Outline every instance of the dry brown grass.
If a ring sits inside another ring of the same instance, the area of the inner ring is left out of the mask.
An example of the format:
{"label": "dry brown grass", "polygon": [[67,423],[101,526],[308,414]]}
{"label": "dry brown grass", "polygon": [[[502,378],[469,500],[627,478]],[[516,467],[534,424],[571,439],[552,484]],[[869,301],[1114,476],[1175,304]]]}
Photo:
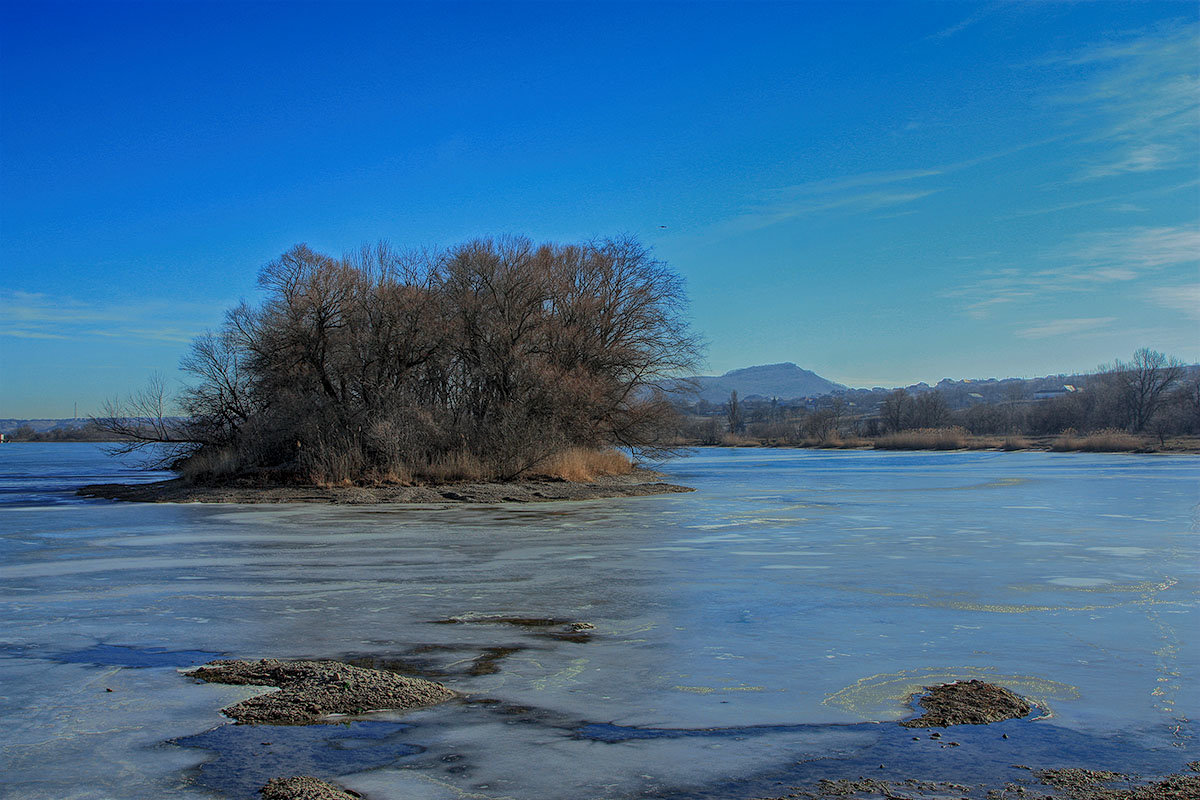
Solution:
{"label": "dry brown grass", "polygon": [[490,468],[476,455],[468,451],[459,449],[440,456],[417,470],[423,479],[435,483],[462,481],[477,481],[495,478],[495,470]]}
{"label": "dry brown grass", "polygon": [[217,479],[234,474],[238,470],[239,462],[236,453],[231,449],[216,449],[200,450],[181,464],[179,472],[184,479],[190,481]]}
{"label": "dry brown grass", "polygon": [[721,446],[730,447],[755,447],[760,446],[764,443],[759,438],[730,433],[724,433],[721,438]]}
{"label": "dry brown grass", "polygon": [[902,450],[948,450],[963,449],[968,446],[969,436],[966,430],[960,427],[919,429],[886,434],[876,439],[874,445],[875,449]]}
{"label": "dry brown grass", "polygon": [[601,476],[627,474],[633,471],[633,465],[625,454],[612,449],[600,450],[581,448],[571,448],[559,452],[545,459],[536,466],[532,473],[542,476],[573,482],[590,482]]}
{"label": "dry brown grass", "polygon": [[1026,450],[1031,448],[1031,443],[1026,439],[1018,435],[1010,435],[1005,437],[1001,449],[1008,451]]}
{"label": "dry brown grass", "polygon": [[410,486],[415,484],[413,475],[405,466],[393,464],[386,469],[373,476],[373,483],[382,486]]}
{"label": "dry brown grass", "polygon": [[1117,429],[1107,429],[1081,436],[1072,429],[1068,429],[1051,443],[1050,449],[1057,452],[1131,452],[1148,449],[1146,443],[1125,431]]}

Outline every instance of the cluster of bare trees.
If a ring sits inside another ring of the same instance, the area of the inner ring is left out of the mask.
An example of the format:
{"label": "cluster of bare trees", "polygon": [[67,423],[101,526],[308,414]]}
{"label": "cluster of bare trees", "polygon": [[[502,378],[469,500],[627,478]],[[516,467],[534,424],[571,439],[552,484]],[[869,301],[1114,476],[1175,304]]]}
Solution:
{"label": "cluster of bare trees", "polygon": [[1030,408],[1025,421],[1026,429],[1035,434],[1057,433],[1067,429],[1080,430],[1119,429],[1138,434],[1149,433],[1161,438],[1167,435],[1200,433],[1200,376],[1188,374],[1187,367],[1177,359],[1147,348],[1135,352],[1129,363],[1118,360],[1103,368],[1089,380],[1084,390]]}
{"label": "cluster of bare trees", "polygon": [[951,411],[942,393],[936,390],[922,393],[912,396],[905,389],[901,388],[893,391],[883,402],[880,407],[881,426],[884,432],[897,432],[908,429],[923,429],[943,427],[951,421]]}
{"label": "cluster of bare trees", "polygon": [[[661,388],[695,369],[699,343],[688,329],[682,280],[636,240],[624,238],[570,245],[534,244],[524,237],[473,241],[444,251],[399,252],[382,243],[338,260],[299,245],[265,267],[258,278],[266,299],[231,309],[221,330],[197,338],[181,366],[194,379],[180,399],[182,418],[176,425],[162,422],[161,389],[134,397],[135,404],[111,407],[101,424],[148,441],[174,443],[195,474],[270,469],[307,481],[450,475],[454,464],[468,464],[479,477],[512,479],[564,449],[618,446],[642,455],[670,447],[675,411]],[[154,416],[159,427],[145,431],[145,418]]]}

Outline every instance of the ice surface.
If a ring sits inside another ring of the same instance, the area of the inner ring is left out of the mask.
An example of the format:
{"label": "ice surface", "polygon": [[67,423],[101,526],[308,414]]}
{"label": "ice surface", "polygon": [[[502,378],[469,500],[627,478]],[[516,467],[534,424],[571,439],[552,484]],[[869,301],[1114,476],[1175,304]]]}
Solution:
{"label": "ice surface", "polygon": [[[862,724],[910,715],[903,698],[931,683],[973,676],[1001,683],[1035,700],[1048,719],[1005,723],[1032,752],[1104,756],[1107,769],[1197,759],[1192,720],[1198,711],[1196,506],[1200,458],[1028,453],[878,453],[708,449],[666,466],[674,481],[697,487],[695,494],[556,504],[408,508],[396,507],[144,505],[78,500],[71,491],[83,483],[130,479],[131,472],[90,445],[0,446],[0,712],[7,730],[0,748],[0,792],[29,797],[244,797],[262,769],[245,767],[255,734],[221,730],[218,709],[259,689],[195,684],[177,671],[208,657],[354,658],[429,675],[468,695],[468,702],[263,738],[263,759],[305,753],[297,762],[373,797],[513,797],[752,796],[730,787],[794,778],[796,761],[839,755],[843,765],[901,751],[912,739],[895,726]],[[554,628],[486,622],[487,617],[551,618],[593,623],[596,630],[564,639]],[[588,731],[651,731],[612,741]]]}

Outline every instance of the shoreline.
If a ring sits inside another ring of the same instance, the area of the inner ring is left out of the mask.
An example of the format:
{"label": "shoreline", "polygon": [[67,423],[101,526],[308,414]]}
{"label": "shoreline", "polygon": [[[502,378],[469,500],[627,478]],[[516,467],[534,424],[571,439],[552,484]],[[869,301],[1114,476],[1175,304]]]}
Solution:
{"label": "shoreline", "polygon": [[95,484],[83,486],[76,490],[76,495],[88,498],[147,503],[210,503],[255,504],[312,503],[339,505],[399,504],[416,505],[526,503],[591,500],[693,492],[693,488],[663,482],[663,473],[637,468],[630,474],[599,477],[587,483],[547,479],[532,479],[509,482],[465,482],[430,485],[394,486],[239,485],[235,484],[210,486],[189,483],[180,478],[139,484]]}
{"label": "shoreline", "polygon": [[689,441],[680,446],[697,449],[718,448],[755,449],[798,449],[834,451],[902,452],[928,452],[932,451],[955,452],[981,451],[996,452],[1047,452],[1063,454],[1080,453],[1134,455],[1200,455],[1200,437],[1175,437],[1163,445],[1148,439],[1141,440],[1137,448],[1093,448],[1085,446],[1066,447],[1060,444],[1055,447],[1056,436],[1020,437],[1021,443],[1006,442],[1004,436],[967,436],[958,446],[931,443],[926,446],[879,446],[877,437],[850,438],[838,441],[808,441],[792,442],[746,436],[726,436],[722,442],[716,443]]}

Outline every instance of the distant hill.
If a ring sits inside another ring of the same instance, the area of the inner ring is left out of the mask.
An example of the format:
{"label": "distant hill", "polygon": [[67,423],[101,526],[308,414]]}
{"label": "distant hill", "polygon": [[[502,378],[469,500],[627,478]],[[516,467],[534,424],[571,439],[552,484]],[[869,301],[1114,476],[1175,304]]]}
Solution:
{"label": "distant hill", "polygon": [[[7,436],[12,436],[19,428],[26,427],[39,434],[65,433],[71,431],[83,430],[91,427],[91,421],[89,417],[80,417],[78,418],[62,418],[58,419],[48,418],[29,419],[11,418],[0,418],[0,432]],[[182,421],[183,417],[164,417],[168,421]]]}
{"label": "distant hill", "polygon": [[26,419],[6,418],[0,419],[0,432],[10,436],[18,427],[28,426],[36,432],[42,433],[58,429],[79,427],[88,423],[88,417],[74,419],[70,418],[62,419]]}
{"label": "distant hill", "polygon": [[728,402],[731,391],[737,391],[740,398],[778,398],[782,400],[825,395],[847,389],[842,385],[828,380],[791,362],[749,367],[730,371],[720,376],[699,376],[693,379],[698,385],[697,397],[711,403]]}

